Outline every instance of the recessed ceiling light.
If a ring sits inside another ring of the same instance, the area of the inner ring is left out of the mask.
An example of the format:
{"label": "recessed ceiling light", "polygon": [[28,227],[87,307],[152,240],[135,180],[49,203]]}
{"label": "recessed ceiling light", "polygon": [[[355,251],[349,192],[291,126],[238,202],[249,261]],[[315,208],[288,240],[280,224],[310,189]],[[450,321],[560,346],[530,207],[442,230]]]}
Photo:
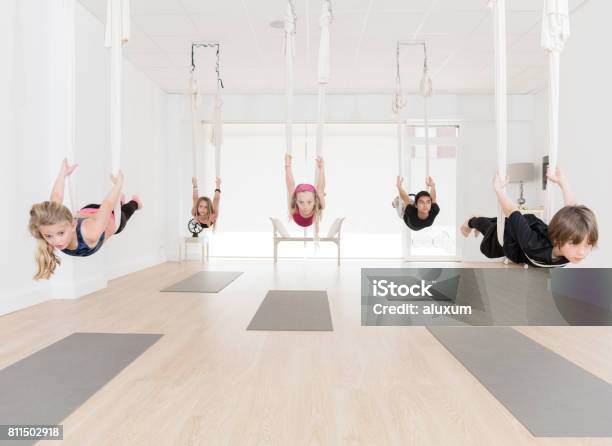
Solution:
{"label": "recessed ceiling light", "polygon": [[273,28],[277,29],[281,29],[284,28],[284,21],[282,20],[275,20],[271,22],[270,23],[269,25]]}

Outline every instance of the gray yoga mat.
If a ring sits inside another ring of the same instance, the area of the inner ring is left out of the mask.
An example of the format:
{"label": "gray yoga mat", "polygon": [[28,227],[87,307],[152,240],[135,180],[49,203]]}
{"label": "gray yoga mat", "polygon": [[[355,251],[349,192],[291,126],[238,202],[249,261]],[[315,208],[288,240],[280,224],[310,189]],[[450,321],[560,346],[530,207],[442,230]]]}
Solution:
{"label": "gray yoga mat", "polygon": [[585,370],[509,327],[429,327],[428,330],[487,388],[535,437],[612,437],[612,385]]}
{"label": "gray yoga mat", "polygon": [[218,293],[240,276],[243,272],[222,272],[202,271],[192,275],[185,279],[161,290],[163,292],[178,292],[201,293]]}
{"label": "gray yoga mat", "polygon": [[[159,334],[75,333],[5,368],[0,371],[0,425],[49,425],[60,424],[63,420],[156,342],[163,335]],[[35,440],[0,441],[1,445],[10,444],[21,445],[34,444]]]}
{"label": "gray yoga mat", "polygon": [[265,297],[246,330],[294,331],[333,331],[331,315],[326,291],[320,291],[270,290]]}

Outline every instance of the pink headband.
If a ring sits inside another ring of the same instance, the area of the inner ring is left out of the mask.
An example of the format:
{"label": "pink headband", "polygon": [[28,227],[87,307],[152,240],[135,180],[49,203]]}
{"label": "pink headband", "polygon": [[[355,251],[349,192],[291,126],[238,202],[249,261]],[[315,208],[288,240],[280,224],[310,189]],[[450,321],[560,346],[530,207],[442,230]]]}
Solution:
{"label": "pink headband", "polygon": [[299,184],[296,186],[295,193],[303,192],[305,191],[309,191],[315,193],[316,193],[316,190],[314,186],[310,184],[301,183],[303,184]]}

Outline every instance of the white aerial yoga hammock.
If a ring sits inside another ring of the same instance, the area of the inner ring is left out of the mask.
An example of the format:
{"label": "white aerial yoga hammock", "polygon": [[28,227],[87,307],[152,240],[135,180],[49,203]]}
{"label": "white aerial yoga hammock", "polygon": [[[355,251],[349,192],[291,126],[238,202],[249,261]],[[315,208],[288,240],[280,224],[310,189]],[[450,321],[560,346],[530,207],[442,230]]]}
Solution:
{"label": "white aerial yoga hammock", "polygon": [[[330,78],[330,24],[332,20],[331,4],[330,0],[323,0],[319,24],[321,32],[320,38],[318,60],[318,109],[316,133],[316,157],[322,156],[323,150],[323,129],[325,118],[325,111],[326,87]],[[286,121],[285,125],[286,153],[291,155],[293,147],[293,108],[294,76],[293,69],[295,50],[296,17],[292,1],[288,0],[285,15],[285,47],[286,101]],[[320,173],[318,167],[315,171],[315,185]]]}
{"label": "white aerial yoga hammock", "polygon": [[220,76],[220,44],[217,42],[193,42],[191,50],[192,58],[190,86],[191,96],[192,145],[192,169],[193,177],[198,177],[198,171],[197,154],[199,146],[198,135],[200,132],[200,127],[198,123],[198,113],[201,102],[201,97],[196,74],[195,53],[195,48],[199,47],[210,48],[216,48],[216,90],[214,98],[211,126],[210,143],[215,147],[215,178],[221,178],[221,149],[223,142],[223,129],[221,89],[224,88],[223,82]]}
{"label": "white aerial yoga hammock", "polygon": [[212,128],[210,141],[215,148],[215,174],[216,178],[221,178],[221,149],[223,142],[223,123],[222,112],[223,102],[221,98],[221,89],[224,88],[220,75],[220,64],[219,60],[220,54],[220,47],[217,43],[216,60],[216,72],[217,76],[216,91],[214,99],[212,123]]}
{"label": "white aerial yoga hammock", "polygon": [[190,92],[191,114],[192,138],[192,177],[198,178],[198,162],[197,154],[199,127],[198,124],[198,111],[201,100],[197,79],[194,71],[192,68],[190,80]]}
{"label": "white aerial yoga hammock", "polygon": [[[559,122],[559,74],[560,54],[570,34],[568,0],[544,0],[542,24],[541,45],[548,53],[549,63],[549,105],[548,109],[549,121],[548,137],[549,143],[549,169],[554,173],[557,166]],[[553,214],[553,191],[549,184],[546,189],[545,197],[544,220],[548,223]]]}
{"label": "white aerial yoga hammock", "polygon": [[[425,163],[426,179],[428,179],[430,175],[430,160],[431,156],[430,152],[429,135],[429,119],[428,102],[433,93],[433,88],[431,79],[428,73],[428,64],[426,43],[423,43],[424,55],[424,59],[423,76],[420,83],[420,92],[423,97],[424,109],[425,146],[426,153],[425,156]],[[428,191],[429,187],[427,187]]]}
{"label": "white aerial yoga hammock", "polygon": [[[400,46],[423,45],[424,54],[423,75],[420,82],[419,91],[423,98],[424,106],[425,149],[425,177],[428,178],[430,174],[430,160],[431,156],[429,142],[429,119],[428,102],[433,93],[432,81],[428,73],[428,63],[426,43],[421,41],[410,41],[408,42],[398,42],[396,49],[396,89],[393,100],[392,109],[396,115],[397,125],[397,142],[398,164],[398,176],[403,177],[403,138],[401,116],[400,118],[401,109],[406,106],[406,101],[403,95],[401,84],[400,69]],[[408,158],[410,164],[412,156],[410,154]]]}
{"label": "white aerial yoga hammock", "polygon": [[400,44],[398,41],[396,48],[396,87],[392,104],[392,110],[396,117],[397,131],[397,149],[398,171],[397,176],[403,179],[403,137],[402,132],[401,109],[405,107],[406,101],[402,91],[400,72]]}
{"label": "white aerial yoga hammock", "polygon": [[[506,57],[506,33],[505,0],[489,0],[489,5],[493,10],[494,32],[495,62],[495,86],[496,122],[497,172],[502,180],[506,178],[507,132],[507,80]],[[505,216],[501,207],[502,206],[498,206],[497,231],[498,241],[502,247],[504,244],[504,238]]]}
{"label": "white aerial yoga hammock", "polygon": [[217,92],[214,98],[213,112],[211,133],[210,142],[215,147],[215,178],[221,178],[221,149],[223,142],[223,129],[222,110],[223,102],[220,96],[219,92]]}
{"label": "white aerial yoga hammock", "polygon": [[[130,34],[130,23],[129,0],[107,0],[105,36],[105,47],[110,48],[111,55],[110,62],[110,104],[109,109],[111,160],[113,174],[117,175],[120,168],[121,140],[121,88],[122,66],[122,44],[128,41]],[[118,199],[115,209],[116,228],[119,228],[121,216],[121,205]]]}
{"label": "white aerial yoga hammock", "polygon": [[[69,164],[75,164],[75,122],[76,118],[75,109],[76,106],[75,101],[76,88],[75,81],[75,60],[76,56],[75,39],[75,0],[63,0],[62,4],[64,20],[65,68],[66,90],[66,107],[65,111],[66,133],[65,139],[67,159]],[[76,195],[74,181],[72,181],[73,174],[67,177],[68,201],[68,206],[74,214],[77,210]]]}
{"label": "white aerial yoga hammock", "polygon": [[[318,107],[316,131],[316,156],[321,157],[323,153],[323,131],[326,108],[325,102],[326,96],[326,88],[330,78],[330,24],[332,20],[331,0],[323,0],[319,21],[320,33],[317,80],[318,84]],[[285,125],[286,153],[292,156],[293,146],[293,109],[294,77],[293,69],[295,50],[296,15],[292,1],[287,0],[284,25],[285,33],[284,51],[285,55],[286,99],[286,121]],[[320,169],[315,166],[314,184],[317,185],[320,175]],[[315,231],[314,242],[318,247],[318,236]]]}
{"label": "white aerial yoga hammock", "polygon": [[287,3],[285,17],[285,46],[284,50],[285,54],[286,93],[286,122],[285,126],[286,148],[286,153],[291,155],[293,142],[292,134],[293,116],[293,61],[295,53],[295,41],[296,17],[292,1],[288,0]]}
{"label": "white aerial yoga hammock", "polygon": [[[323,127],[325,119],[325,111],[326,87],[329,81],[330,77],[330,24],[332,20],[331,5],[330,0],[323,0],[321,14],[319,20],[319,25],[321,30],[318,60],[318,114],[316,132],[316,156],[321,157],[323,153]],[[317,167],[315,170],[315,186],[318,182],[320,171]]]}

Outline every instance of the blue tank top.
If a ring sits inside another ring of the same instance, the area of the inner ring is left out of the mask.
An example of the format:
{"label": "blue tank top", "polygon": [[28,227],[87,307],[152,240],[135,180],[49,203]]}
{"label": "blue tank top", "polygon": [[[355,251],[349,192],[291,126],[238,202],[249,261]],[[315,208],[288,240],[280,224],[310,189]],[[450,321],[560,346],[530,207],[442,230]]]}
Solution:
{"label": "blue tank top", "polygon": [[78,244],[77,248],[73,250],[67,249],[62,250],[62,252],[68,255],[75,256],[86,257],[91,255],[98,251],[103,244],[105,235],[103,232],[101,235],[96,246],[94,248],[90,248],[85,242],[82,236],[81,230],[81,226],[82,222],[86,218],[78,218],[77,221],[76,231]]}

